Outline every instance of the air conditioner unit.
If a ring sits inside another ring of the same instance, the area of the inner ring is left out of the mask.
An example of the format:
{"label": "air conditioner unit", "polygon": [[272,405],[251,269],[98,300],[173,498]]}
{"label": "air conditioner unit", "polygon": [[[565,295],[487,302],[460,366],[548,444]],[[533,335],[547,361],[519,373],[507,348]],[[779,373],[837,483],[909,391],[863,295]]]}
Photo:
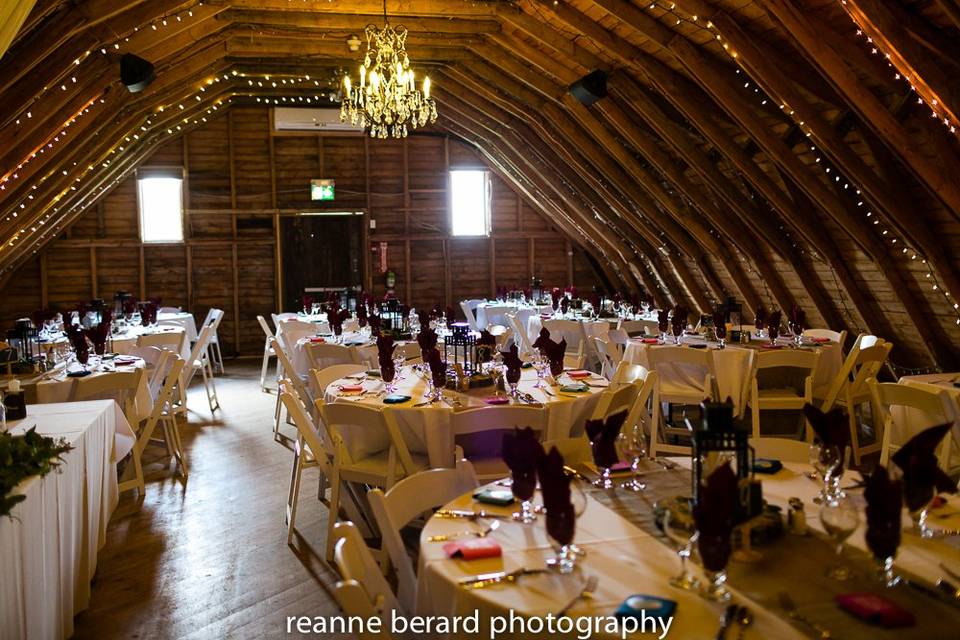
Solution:
{"label": "air conditioner unit", "polygon": [[363,127],[352,125],[348,122],[340,122],[339,109],[331,108],[304,108],[274,107],[274,124],[275,130],[299,130],[322,131],[363,134]]}

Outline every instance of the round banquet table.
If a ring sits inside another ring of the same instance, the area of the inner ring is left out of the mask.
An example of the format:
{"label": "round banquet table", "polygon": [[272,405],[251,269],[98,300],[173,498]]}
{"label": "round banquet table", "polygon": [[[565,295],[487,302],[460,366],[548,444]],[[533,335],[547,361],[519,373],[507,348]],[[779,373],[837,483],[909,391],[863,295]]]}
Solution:
{"label": "round banquet table", "polygon": [[158,313],[157,317],[157,321],[169,325],[179,325],[185,330],[187,337],[187,343],[189,348],[189,343],[196,341],[198,336],[195,319],[191,313],[187,312],[181,312],[177,313]]}
{"label": "round banquet table", "polygon": [[[426,381],[417,375],[411,367],[403,367],[396,393],[410,396],[412,400],[399,404],[386,405],[376,393],[383,390],[385,384],[377,377],[367,377],[361,382],[366,394],[360,395],[340,392],[340,385],[357,385],[358,379],[341,379],[327,386],[324,402],[359,402],[372,406],[393,408],[404,439],[411,453],[427,455],[431,468],[453,467],[454,437],[452,432],[451,417],[456,410],[488,406],[484,399],[495,393],[493,386],[464,392],[445,391],[446,396],[458,398],[462,406],[454,408],[443,402],[418,407],[413,406],[425,401]],[[586,392],[572,393],[561,392],[558,387],[550,387],[551,396],[534,387],[537,375],[533,369],[523,369],[519,386],[520,392],[529,393],[542,405],[547,414],[544,439],[549,440],[582,433],[585,420],[591,418],[607,382],[598,376],[589,380],[590,386]],[[352,457],[360,457],[389,448],[387,433],[372,432],[357,425],[356,429],[343,433],[344,441]],[[571,382],[565,374],[558,379],[562,385]]]}
{"label": "round banquet table", "polygon": [[553,313],[552,304],[534,305],[523,303],[496,301],[498,302],[483,302],[474,311],[478,327],[485,330],[490,324],[510,326],[506,318],[506,313],[512,313],[536,315],[543,313]]}
{"label": "round banquet table", "polygon": [[[378,359],[376,342],[371,339],[367,332],[349,332],[343,334],[343,345],[354,351],[359,363],[374,368],[378,367]],[[317,338],[328,341],[332,338],[328,336],[317,336],[313,337],[302,337],[292,346],[292,353],[289,354],[296,373],[302,377],[306,376],[312,367],[309,352],[311,346],[319,342]],[[416,341],[398,341],[394,343],[397,347],[397,352],[403,354],[407,360],[420,356],[420,347]],[[342,362],[321,362],[324,367],[342,363]]]}
{"label": "round banquet table", "polygon": [[[699,344],[706,344],[711,351],[713,358],[716,382],[721,399],[733,398],[735,410],[739,410],[741,403],[745,400],[751,374],[748,355],[752,351],[764,351],[763,345],[768,341],[753,341],[746,345],[740,344],[728,345],[723,349],[717,349],[717,343],[695,336],[687,335],[682,338],[682,345]],[[843,355],[840,345],[835,343],[826,343],[821,345],[803,347],[819,350],[821,354],[813,379],[813,397],[822,397],[838,373],[843,363]],[[632,364],[638,364],[649,368],[648,350],[673,345],[669,336],[666,345],[651,344],[640,338],[633,338],[628,341],[624,350],[623,360]],[[702,379],[696,381],[688,380],[679,368],[671,368],[671,371],[659,371],[662,380],[669,377],[683,382],[702,386]],[[780,338],[777,343],[789,349],[793,338]]]}
{"label": "round banquet table", "polygon": [[[172,333],[189,335],[188,330],[181,326],[157,325],[146,327],[139,325],[125,327],[120,333],[113,334],[107,344],[107,348],[117,354],[130,355],[137,346],[138,338],[143,335],[152,335],[160,333]],[[55,339],[40,344],[49,351],[54,350],[65,353],[69,348],[69,342],[64,333]],[[191,350],[189,338],[182,342],[180,357],[188,362]]]}
{"label": "round banquet table", "polygon": [[[610,616],[629,594],[648,594],[677,601],[676,614],[668,638],[715,638],[719,617],[726,605],[705,600],[699,594],[670,587],[667,580],[679,572],[679,561],[653,523],[649,507],[655,500],[690,492],[690,458],[670,458],[676,465],[671,471],[644,461],[648,491],[638,494],[618,491],[604,492],[584,484],[588,507],[578,519],[575,542],[587,551],[576,573],[564,576],[552,572],[523,576],[516,581],[476,590],[459,588],[458,580],[484,573],[541,568],[554,553],[546,534],[543,514],[530,526],[499,518],[500,528],[489,536],[501,546],[502,557],[468,561],[446,557],[442,542],[429,542],[430,536],[485,528],[489,522],[431,517],[421,532],[416,607],[417,615],[462,616],[479,610],[481,620],[489,616],[544,616],[558,611],[577,594],[590,574],[600,577],[592,598],[577,600],[569,610],[571,617]],[[762,638],[807,638],[808,628],[792,625],[779,606],[779,592],[788,591],[802,614],[832,630],[834,637],[874,637],[879,630],[840,610],[833,601],[836,594],[860,591],[882,594],[917,615],[917,626],[889,632],[900,638],[936,637],[955,633],[956,608],[905,586],[885,591],[873,580],[874,566],[865,551],[862,489],[847,489],[860,512],[860,525],[848,541],[843,560],[855,571],[847,583],[825,577],[826,568],[835,562],[832,544],[824,538],[817,507],[812,501],[820,486],[806,477],[809,465],[786,462],[783,470],[762,478],[764,500],[787,511],[791,496],[804,501],[808,525],[817,534],[802,536],[787,533],[769,546],[753,548],[760,556],[750,563],[734,557],[728,566],[729,586],[735,603],[748,606],[755,620],[745,637]],[[944,572],[939,563],[960,571],[957,539],[924,540],[905,532],[896,560],[896,569],[932,585]],[[960,523],[960,499],[952,495],[931,526],[956,529]],[[444,506],[449,509],[482,510],[507,515],[517,506],[498,507],[477,503],[470,493]],[[690,572],[704,580],[702,568],[690,564]],[[736,638],[737,628],[732,624],[725,637]],[[850,483],[854,474],[848,473],[842,484]],[[532,636],[502,634],[499,638]],[[904,510],[904,525],[911,521]],[[541,503],[539,491],[533,501]]]}

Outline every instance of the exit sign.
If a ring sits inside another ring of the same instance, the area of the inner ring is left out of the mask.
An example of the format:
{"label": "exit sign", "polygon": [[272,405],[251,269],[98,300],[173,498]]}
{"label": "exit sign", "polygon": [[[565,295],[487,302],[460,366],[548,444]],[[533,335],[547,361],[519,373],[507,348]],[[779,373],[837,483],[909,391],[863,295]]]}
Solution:
{"label": "exit sign", "polygon": [[334,200],[335,194],[335,181],[332,179],[315,179],[311,181],[311,200],[318,201],[330,201]]}

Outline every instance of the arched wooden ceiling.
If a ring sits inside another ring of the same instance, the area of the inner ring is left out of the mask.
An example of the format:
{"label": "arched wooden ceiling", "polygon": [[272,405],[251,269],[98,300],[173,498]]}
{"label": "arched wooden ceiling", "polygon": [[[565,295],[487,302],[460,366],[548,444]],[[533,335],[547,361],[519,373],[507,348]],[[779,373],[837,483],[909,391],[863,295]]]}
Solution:
{"label": "arched wooden ceiling", "polygon": [[[867,330],[906,344],[903,361],[954,366],[958,360],[960,265],[953,255],[960,246],[960,148],[953,122],[960,113],[960,6],[956,0],[647,0],[397,0],[387,3],[391,20],[410,29],[408,50],[416,68],[432,73],[440,113],[439,128],[476,144],[495,168],[627,287],[651,290],[661,305],[680,300],[702,311],[729,292],[749,305],[804,306],[813,318],[835,329]],[[350,52],[345,40],[381,19],[382,3],[375,0],[38,0],[0,64],[0,272],[4,278],[143,161],[157,145],[239,103],[322,104],[339,68],[353,69],[363,52]],[[156,64],[157,78],[143,93],[129,94],[119,82],[118,58],[130,51]],[[610,71],[610,96],[587,108],[571,97],[566,86],[594,68]]]}

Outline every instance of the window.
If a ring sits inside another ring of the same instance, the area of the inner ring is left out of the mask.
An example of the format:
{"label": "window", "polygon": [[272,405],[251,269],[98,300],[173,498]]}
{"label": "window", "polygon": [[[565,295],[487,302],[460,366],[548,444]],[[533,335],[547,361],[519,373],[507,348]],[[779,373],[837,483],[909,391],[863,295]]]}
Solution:
{"label": "window", "polygon": [[485,236],[490,234],[490,186],[489,173],[484,170],[455,170],[450,172],[451,202],[452,234],[456,236]]}
{"label": "window", "polygon": [[138,173],[137,184],[141,241],[145,243],[166,243],[183,242],[183,204],[182,195],[183,181],[181,172],[146,170]]}

